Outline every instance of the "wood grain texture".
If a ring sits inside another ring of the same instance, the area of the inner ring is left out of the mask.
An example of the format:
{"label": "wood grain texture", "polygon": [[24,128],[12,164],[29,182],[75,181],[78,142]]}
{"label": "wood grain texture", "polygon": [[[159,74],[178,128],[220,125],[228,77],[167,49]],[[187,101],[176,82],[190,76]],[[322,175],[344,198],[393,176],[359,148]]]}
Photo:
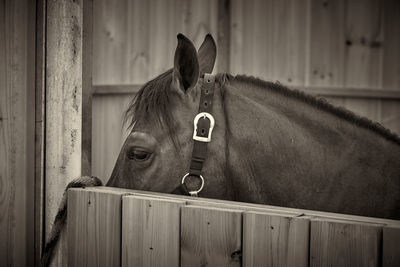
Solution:
{"label": "wood grain texture", "polygon": [[345,17],[345,30],[344,34],[345,40],[345,61],[343,66],[345,70],[344,86],[363,88],[381,88],[382,84],[383,32],[383,8],[382,10],[383,1],[379,0],[368,0],[366,1],[346,1],[346,8],[343,13]]}
{"label": "wood grain texture", "polygon": [[384,34],[383,53],[383,68],[382,72],[383,78],[383,89],[389,89],[396,90],[400,91],[400,23],[400,2],[396,0],[382,0],[383,6],[383,20]]}
{"label": "wood grain texture", "polygon": [[[46,238],[48,236],[64,190],[67,183],[81,175],[82,143],[81,135],[82,131],[82,25],[83,1],[78,1],[64,0],[60,1],[48,1],[47,6],[46,57],[46,140],[45,163],[45,185],[46,189],[45,210]],[[62,239],[53,262],[55,266],[67,266],[66,256],[67,252],[67,243]]]}
{"label": "wood grain texture", "polygon": [[349,221],[331,221],[324,219],[311,220],[310,249],[310,266],[379,266],[380,262],[381,239],[382,229],[381,225],[372,225],[356,223]]}
{"label": "wood grain texture", "polygon": [[92,70],[93,27],[93,0],[83,1],[82,24],[82,96],[82,142],[81,165],[81,175],[91,175],[91,163],[92,147],[91,149],[92,141]]}
{"label": "wood grain texture", "polygon": [[345,36],[344,32],[345,14],[345,5],[346,1],[342,0],[335,1],[315,0],[311,0],[310,27],[310,54],[310,58],[308,78],[308,85],[315,86],[328,86],[341,87],[344,85],[345,75],[344,67],[345,57]]}
{"label": "wood grain texture", "polygon": [[400,266],[400,249],[399,245],[400,237],[400,227],[384,227],[383,229],[383,233],[382,256],[382,267],[393,267]]}
{"label": "wood grain texture", "polygon": [[44,198],[45,194],[44,189],[44,162],[45,140],[45,88],[46,72],[45,74],[46,64],[45,44],[46,40],[46,0],[40,0],[35,2],[37,3],[36,12],[36,44],[35,72],[36,76],[35,93],[35,180],[34,221],[35,233],[34,256],[35,266],[40,266],[44,232]]}
{"label": "wood grain texture", "polygon": [[230,72],[237,74],[250,74],[267,80],[278,81],[290,85],[304,85],[305,78],[307,22],[308,2],[287,0],[283,1],[272,0],[264,1],[259,0],[245,1],[240,1],[236,0],[231,2],[231,29]]}
{"label": "wood grain texture", "polygon": [[0,129],[0,266],[27,266],[33,264],[34,230],[33,220],[34,200],[34,111],[34,29],[30,25],[34,25],[35,4],[24,0],[13,1],[3,0],[0,4]]}
{"label": "wood grain texture", "polygon": [[242,218],[241,211],[225,209],[211,208],[190,206],[182,207],[181,214],[181,266],[241,266],[241,261],[234,257],[231,257],[232,253],[241,251],[241,232]]}
{"label": "wood grain texture", "polygon": [[173,66],[173,58],[177,42],[176,35],[181,32],[188,36],[198,48],[207,33],[212,33],[216,39],[218,35],[218,1],[188,1],[180,0],[148,1],[134,0],[136,1],[119,0],[111,2],[106,0],[99,0],[94,7],[94,54],[93,81],[94,85],[143,83],[167,70]]}
{"label": "wood grain texture", "polygon": [[288,217],[251,212],[245,212],[243,215],[243,266],[308,266],[309,246],[309,233],[310,223],[308,219],[292,217]]}
{"label": "wood grain texture", "polygon": [[72,189],[68,191],[68,216],[67,220],[68,234],[68,266],[120,266],[121,244],[122,193],[120,192],[110,192],[106,193],[99,191],[91,191],[83,189]]}
{"label": "wood grain texture", "polygon": [[[195,198],[188,196],[167,194],[163,193],[123,189],[108,187],[100,187],[104,190],[121,190],[134,195],[138,196],[157,197],[165,199],[184,199],[187,203],[187,205],[200,206],[206,206],[227,209],[232,209],[249,211],[253,211],[275,215],[291,216],[304,217],[304,216],[309,217],[323,218],[335,220],[341,220],[364,223],[364,222],[392,226],[400,227],[400,221],[387,219],[361,216],[326,212],[310,210],[291,208],[242,202],[207,198]],[[99,188],[95,188],[91,190],[99,190]]]}
{"label": "wood grain texture", "polygon": [[92,130],[93,134],[92,141],[92,175],[99,177],[105,184],[108,181],[124,141],[128,133],[123,124],[124,113],[127,108],[130,101],[130,97],[126,95],[124,96],[114,95],[112,96],[94,96],[92,104],[93,108],[92,112],[93,116],[92,123]]}
{"label": "wood grain texture", "polygon": [[135,266],[179,266],[180,258],[180,207],[185,206],[185,201],[181,200],[168,200],[146,197],[125,196],[123,200],[122,235],[122,267]]}

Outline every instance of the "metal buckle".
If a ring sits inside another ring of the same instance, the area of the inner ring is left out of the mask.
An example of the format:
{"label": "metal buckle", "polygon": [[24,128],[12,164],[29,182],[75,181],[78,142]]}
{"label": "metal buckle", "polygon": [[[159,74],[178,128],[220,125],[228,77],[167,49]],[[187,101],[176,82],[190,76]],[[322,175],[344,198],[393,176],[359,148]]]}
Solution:
{"label": "metal buckle", "polygon": [[[198,175],[193,175],[198,177],[200,178],[202,183],[201,184],[200,188],[197,190],[193,191],[189,191],[189,194],[192,196],[198,196],[198,193],[203,190],[204,184],[204,179],[202,175],[196,176]],[[187,173],[187,174],[183,176],[182,181],[181,183],[184,184],[185,180],[190,174],[191,173]]]}
{"label": "metal buckle", "polygon": [[[197,114],[194,120],[194,128],[193,139],[197,141],[204,142],[211,142],[211,139],[212,133],[215,123],[214,117],[209,113],[205,112],[200,112],[202,113]],[[197,124],[200,118],[208,118],[210,121],[210,126],[209,130],[208,135],[207,137],[201,137],[196,135],[197,131]]]}

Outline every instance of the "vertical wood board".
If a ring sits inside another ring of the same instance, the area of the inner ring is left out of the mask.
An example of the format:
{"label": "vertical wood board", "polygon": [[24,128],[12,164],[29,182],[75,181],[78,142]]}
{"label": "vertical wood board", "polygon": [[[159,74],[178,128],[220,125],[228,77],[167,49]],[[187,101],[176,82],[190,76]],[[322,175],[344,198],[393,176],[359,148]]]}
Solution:
{"label": "vertical wood board", "polygon": [[125,196],[123,200],[122,237],[122,267],[135,266],[179,266],[180,258],[180,207],[185,206],[185,201],[181,200],[166,200],[147,197]]}
{"label": "vertical wood board", "polygon": [[45,137],[45,76],[46,60],[45,56],[46,28],[46,0],[38,0],[36,8],[36,39],[35,72],[36,76],[35,91],[35,196],[34,221],[35,233],[34,256],[35,266],[40,266],[44,233],[44,198],[45,194],[44,189],[44,165]]}
{"label": "vertical wood board", "polygon": [[288,217],[251,212],[245,212],[243,215],[243,266],[308,266],[309,246],[309,233],[310,223],[308,219],[292,217]]}
{"label": "vertical wood board", "polygon": [[343,66],[345,70],[345,78],[344,85],[349,87],[368,88],[381,88],[382,84],[383,33],[382,0],[374,0],[354,1],[346,1],[346,7],[343,11],[345,18],[345,29],[344,33],[345,43],[341,43],[345,48],[345,61]]}
{"label": "vertical wood board", "polygon": [[68,231],[68,266],[120,266],[121,242],[122,195],[125,193],[111,192],[107,193],[92,191],[87,191],[84,189],[70,189],[68,192],[68,217],[67,221]]}
{"label": "vertical wood board", "polygon": [[400,227],[384,227],[383,229],[382,262],[382,267],[393,267],[400,266]]}
{"label": "vertical wood board", "polygon": [[[82,67],[83,57],[83,25],[84,5],[82,0],[78,1],[61,0],[63,1],[48,1],[46,11],[46,112],[45,181],[46,194],[45,199],[45,226],[46,238],[48,236],[64,190],[69,181],[81,176],[82,148],[82,109],[83,71]],[[68,250],[66,240],[62,238],[53,261],[53,266],[67,266],[67,256]]]}
{"label": "vertical wood board", "polygon": [[130,101],[131,95],[115,95],[111,96],[94,96],[92,106],[93,107],[92,114],[92,129],[93,135],[92,140],[92,175],[99,177],[103,181],[104,185],[109,179],[124,141],[126,139],[128,132],[126,128],[123,124],[124,113],[128,107]]}
{"label": "vertical wood board", "polygon": [[311,221],[310,238],[310,266],[379,266],[380,262],[381,238],[382,230],[381,226],[356,223],[348,221],[330,221],[321,219]]}
{"label": "vertical wood board", "polygon": [[34,21],[35,4],[25,0],[9,1],[3,0],[0,5],[0,215],[0,266],[25,266],[33,264],[34,232],[34,216],[33,212],[34,208],[34,123],[34,33]]}
{"label": "vertical wood board", "polygon": [[241,260],[237,257],[232,257],[232,254],[241,253],[242,219],[241,211],[225,209],[199,207],[191,206],[187,206],[182,208],[181,213],[181,266],[241,266]]}
{"label": "vertical wood board", "polygon": [[308,76],[309,85],[314,86],[337,86],[339,87],[344,85],[344,77],[345,73],[343,68],[345,60],[345,38],[344,34],[345,12],[345,0],[334,1],[316,0],[311,0],[310,25],[310,40],[309,45],[310,55],[310,66]]}
{"label": "vertical wood board", "polygon": [[82,138],[81,169],[81,175],[91,175],[91,170],[92,142],[92,52],[93,44],[92,40],[93,36],[93,0],[83,0],[82,27],[82,101],[82,130],[81,134]]}
{"label": "vertical wood board", "polygon": [[260,78],[273,81],[279,81],[285,84],[292,85],[304,85],[305,81],[305,76],[307,33],[307,22],[308,2],[287,0],[283,1],[272,0],[264,1],[257,0],[245,1],[240,1],[236,0],[231,2],[231,30],[230,71],[236,74],[244,74],[253,75]]}
{"label": "vertical wood board", "polygon": [[396,0],[382,0],[383,10],[383,24],[384,30],[383,55],[383,71],[382,83],[384,89],[400,90],[400,22],[400,1]]}

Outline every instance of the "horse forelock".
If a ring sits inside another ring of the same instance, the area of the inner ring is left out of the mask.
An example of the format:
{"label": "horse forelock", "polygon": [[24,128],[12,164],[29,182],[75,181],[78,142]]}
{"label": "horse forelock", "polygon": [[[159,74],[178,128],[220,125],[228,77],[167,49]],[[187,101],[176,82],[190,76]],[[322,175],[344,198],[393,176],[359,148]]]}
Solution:
{"label": "horse forelock", "polygon": [[158,118],[158,124],[171,130],[173,122],[170,106],[170,89],[172,81],[172,68],[144,84],[137,94],[132,99],[127,110],[125,111],[124,122],[128,127],[128,129],[132,129],[135,124],[141,120],[148,119],[150,114]]}

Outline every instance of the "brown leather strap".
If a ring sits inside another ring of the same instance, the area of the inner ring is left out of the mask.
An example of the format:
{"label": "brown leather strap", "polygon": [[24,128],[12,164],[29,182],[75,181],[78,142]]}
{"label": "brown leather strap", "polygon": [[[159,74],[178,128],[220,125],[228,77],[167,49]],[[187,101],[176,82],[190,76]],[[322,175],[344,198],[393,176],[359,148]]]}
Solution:
{"label": "brown leather strap", "polygon": [[[188,195],[197,196],[197,191],[189,191],[187,187],[184,183],[186,176],[194,176],[200,177],[202,173],[203,164],[207,157],[207,145],[211,140],[211,135],[214,124],[214,119],[211,114],[212,114],[214,90],[215,84],[215,76],[210,74],[204,74],[204,78],[202,86],[199,107],[199,112],[196,117],[198,119],[196,124],[196,118],[194,122],[196,130],[193,135],[194,143],[189,171],[187,175],[183,178],[182,183],[176,188],[171,192],[174,194],[181,194]],[[201,176],[202,182],[204,182],[203,178]],[[201,187],[198,191],[199,191],[203,188]]]}
{"label": "brown leather strap", "polygon": [[[213,105],[213,101],[215,81],[215,76],[210,74],[205,74],[202,89],[201,87],[201,92],[199,108],[199,113],[208,112],[206,113],[212,114]],[[202,172],[203,164],[207,157],[207,146],[208,142],[205,142],[194,140],[194,144],[189,172],[190,175],[200,176]],[[210,119],[203,117],[198,120],[196,136],[204,138],[207,138],[209,135],[211,123]]]}

